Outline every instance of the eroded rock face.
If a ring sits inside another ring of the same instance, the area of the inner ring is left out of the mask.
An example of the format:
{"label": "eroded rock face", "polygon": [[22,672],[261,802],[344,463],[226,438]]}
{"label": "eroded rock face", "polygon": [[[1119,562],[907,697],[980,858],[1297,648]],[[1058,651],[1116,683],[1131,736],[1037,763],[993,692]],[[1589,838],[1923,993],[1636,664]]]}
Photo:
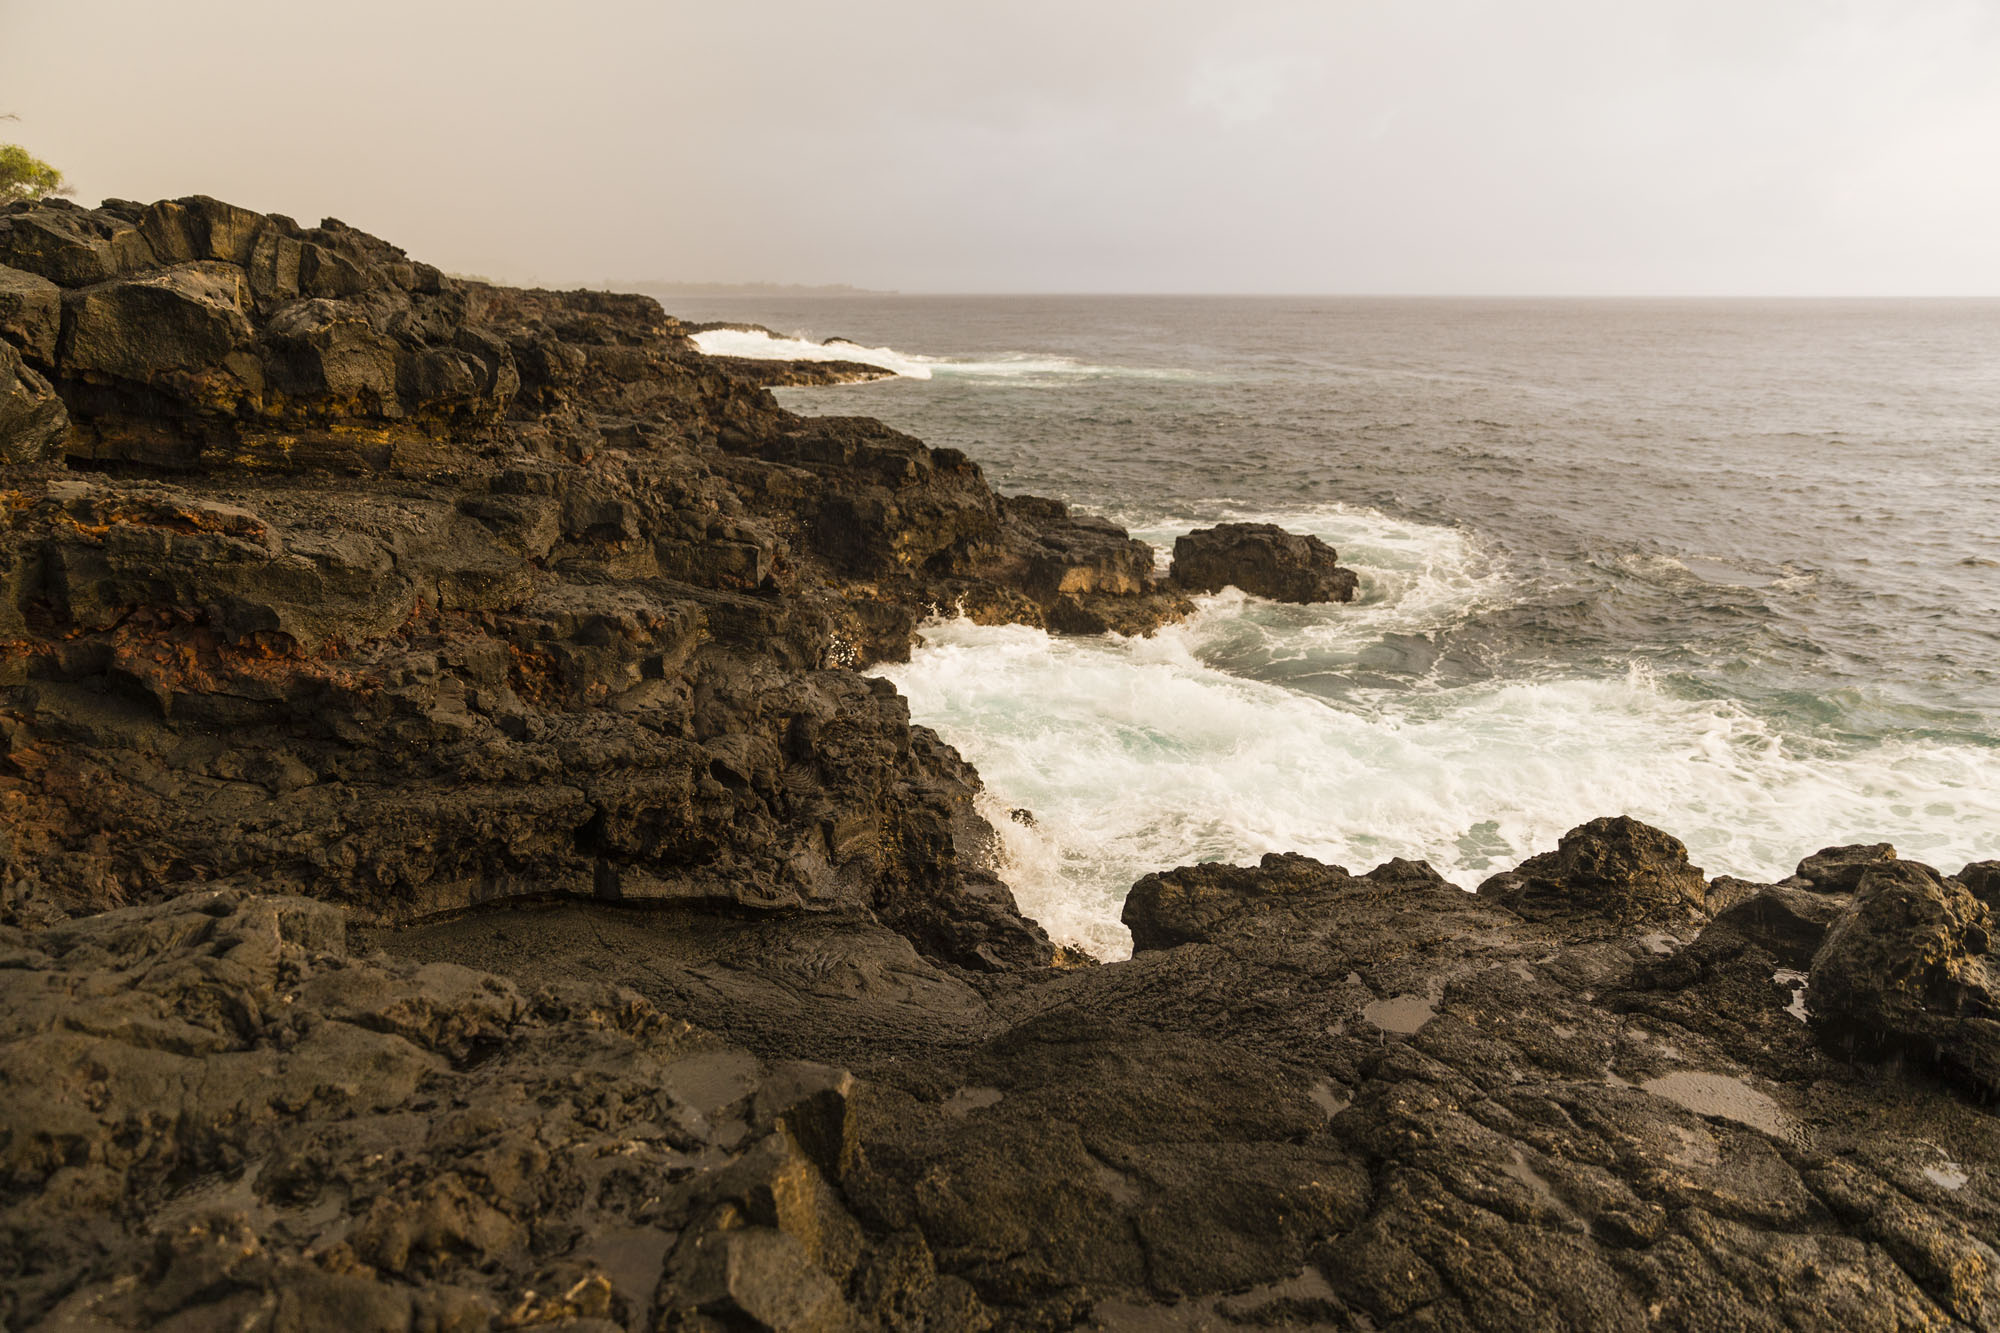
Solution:
{"label": "eroded rock face", "polygon": [[14,346],[0,341],[0,465],[46,462],[60,458],[68,432],[69,418],[63,404],[47,381],[25,364]]}
{"label": "eroded rock face", "polygon": [[53,366],[62,322],[62,291],[57,285],[38,275],[0,265],[0,340],[13,345],[32,364],[45,368]]}
{"label": "eroded rock face", "polygon": [[1232,585],[1250,594],[1292,603],[1349,602],[1355,597],[1359,577],[1352,571],[1337,565],[1337,551],[1315,536],[1287,532],[1273,524],[1229,523],[1193,532],[1175,540],[1171,575],[1177,584],[1192,591],[1213,592]]}

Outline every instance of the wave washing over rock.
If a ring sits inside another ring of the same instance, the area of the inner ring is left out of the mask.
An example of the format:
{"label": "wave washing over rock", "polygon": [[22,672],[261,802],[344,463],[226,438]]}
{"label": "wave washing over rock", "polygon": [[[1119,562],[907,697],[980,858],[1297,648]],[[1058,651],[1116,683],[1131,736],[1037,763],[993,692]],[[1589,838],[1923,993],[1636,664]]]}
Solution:
{"label": "wave washing over rock", "polygon": [[[1051,661],[1050,707],[1092,687],[1087,653],[1150,654],[1168,694],[1219,697],[1178,647],[1240,594],[1194,600],[1161,576],[1151,546],[1054,501],[995,495],[976,463],[861,418],[795,417],[765,391],[794,365],[708,357],[650,299],[464,284],[336,221],[313,227],[200,199],[0,210],[0,1158],[0,1317],[9,1329],[299,1329],[1794,1328],[2000,1327],[1994,861],[1944,874],[1881,845],[1831,847],[1765,884],[1703,873],[1676,838],[1623,816],[1589,821],[1468,893],[1411,855],[1360,873],[1276,849],[1256,866],[1147,867],[1121,905],[1133,957],[1106,965],[1053,943],[997,874],[1020,823],[870,666],[925,689],[917,626],[946,652]],[[1441,561],[1403,575],[1413,595],[1314,614],[1390,615],[1490,593],[1490,573]]]}

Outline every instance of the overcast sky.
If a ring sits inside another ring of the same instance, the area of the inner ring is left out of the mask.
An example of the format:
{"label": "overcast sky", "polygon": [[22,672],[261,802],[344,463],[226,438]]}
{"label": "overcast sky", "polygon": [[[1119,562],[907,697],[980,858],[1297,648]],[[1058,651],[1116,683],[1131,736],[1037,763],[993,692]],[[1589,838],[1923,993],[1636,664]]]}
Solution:
{"label": "overcast sky", "polygon": [[909,291],[1059,291],[1784,294],[2000,294],[2000,0],[1202,0],[800,1],[794,0],[341,0],[0,0],[0,108],[22,119],[1,129],[68,173],[82,201],[207,193],[308,221],[334,214],[451,270],[559,284],[627,279],[844,283]]}

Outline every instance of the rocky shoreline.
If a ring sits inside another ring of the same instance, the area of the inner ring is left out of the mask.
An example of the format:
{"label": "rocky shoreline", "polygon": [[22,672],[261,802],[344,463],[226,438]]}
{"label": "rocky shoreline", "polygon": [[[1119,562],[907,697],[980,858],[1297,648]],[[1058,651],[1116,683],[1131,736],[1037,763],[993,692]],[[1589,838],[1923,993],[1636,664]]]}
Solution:
{"label": "rocky shoreline", "polygon": [[[1876,846],[1827,849],[1778,886],[1706,878],[1672,837],[1626,819],[1597,820],[1470,895],[1401,860],[1360,875],[1297,857],[1160,872],[1127,899],[1136,956],[1104,966],[1054,947],[998,878],[973,771],[860,666],[905,657],[919,621],[939,609],[1073,633],[1146,632],[1189,607],[1144,542],[1050,500],[995,495],[974,462],[863,419],[792,416],[764,391],[841,365],[706,358],[649,298],[461,283],[333,220],[314,228],[201,199],[0,209],[0,1154],[0,1321],[8,1329],[1677,1328],[2000,1328],[2000,968],[1991,949],[2000,864],[1942,874]],[[1246,530],[1194,543],[1186,587],[1212,587],[1221,546],[1272,596],[1352,597],[1353,576],[1297,538]]]}

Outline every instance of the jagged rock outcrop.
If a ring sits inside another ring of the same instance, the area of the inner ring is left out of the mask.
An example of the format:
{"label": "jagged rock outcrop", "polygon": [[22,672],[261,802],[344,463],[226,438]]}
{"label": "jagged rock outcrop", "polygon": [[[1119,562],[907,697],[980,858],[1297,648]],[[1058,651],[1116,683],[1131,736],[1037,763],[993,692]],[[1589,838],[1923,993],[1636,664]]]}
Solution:
{"label": "jagged rock outcrop", "polygon": [[1914,1060],[1933,1064],[1989,1099],[2000,1100],[2000,956],[1994,952],[1995,924],[1991,910],[1962,884],[1918,863],[1885,859],[1858,876],[1851,906],[1829,928],[1812,961],[1806,1000],[1821,1041],[1838,1054]]}
{"label": "jagged rock outcrop", "polygon": [[[1050,956],[983,862],[991,836],[970,806],[978,778],[852,667],[906,654],[918,620],[962,600],[1033,623],[1151,628],[1183,606],[1149,582],[1150,550],[1048,501],[1023,520],[970,461],[867,421],[792,417],[743,374],[703,356],[647,297],[518,291],[458,281],[336,221],[313,228],[199,198],[85,210],[57,201],[0,210],[0,448],[16,463],[0,513],[0,868],[17,919],[86,911],[242,878],[347,904],[363,919],[395,922],[513,894],[858,913],[897,923],[925,948],[978,967]],[[1060,552],[1061,576],[1019,556],[1028,548]]]}
{"label": "jagged rock outcrop", "polygon": [[1596,819],[1565,833],[1556,851],[1535,856],[1481,884],[1478,892],[1524,916],[1547,920],[1568,920],[1587,930],[1606,920],[1620,926],[1649,923],[1670,929],[1701,921],[1706,915],[1707,884],[1699,868],[1690,865],[1684,843],[1629,816]]}
{"label": "jagged rock outcrop", "polygon": [[1354,571],[1338,565],[1336,550],[1314,535],[1291,533],[1269,523],[1226,523],[1178,537],[1173,551],[1172,578],[1180,586],[1196,592],[1214,592],[1233,585],[1252,595],[1293,603],[1349,602],[1355,597],[1360,582]]}

